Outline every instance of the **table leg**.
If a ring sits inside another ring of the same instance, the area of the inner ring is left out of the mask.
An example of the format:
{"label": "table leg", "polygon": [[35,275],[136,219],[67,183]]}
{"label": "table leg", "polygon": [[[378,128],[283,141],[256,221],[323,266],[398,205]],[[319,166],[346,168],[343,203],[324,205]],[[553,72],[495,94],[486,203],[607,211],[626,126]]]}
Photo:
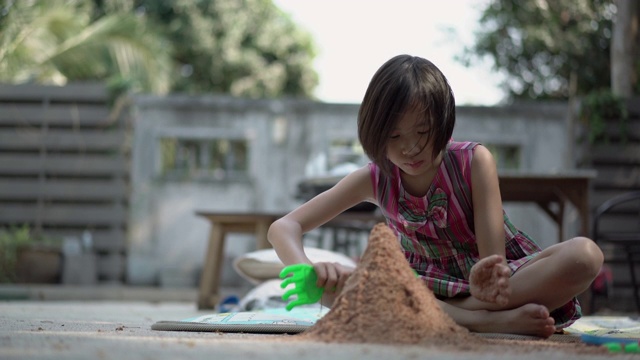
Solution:
{"label": "table leg", "polygon": [[560,201],[559,200],[558,207],[558,236],[559,240],[557,241],[561,242],[564,241],[565,237],[564,228],[564,223],[565,203],[566,203],[564,199]]}
{"label": "table leg", "polygon": [[557,212],[552,211],[551,203],[543,202],[535,202],[557,225],[558,229],[558,242],[563,242],[563,231],[564,233],[563,221],[564,205],[563,200],[559,199],[557,203],[560,206]]}
{"label": "table leg", "polygon": [[198,300],[198,309],[202,310],[207,309],[213,309],[218,300],[219,294],[219,289],[220,275],[224,250],[224,240],[225,232],[222,225],[213,223],[210,232],[208,248],[204,263],[200,281]]}
{"label": "table leg", "polygon": [[578,235],[583,236],[589,236],[590,232],[590,220],[589,197],[589,182],[581,182],[573,187],[566,189],[564,193],[568,201],[575,207],[579,214],[581,223],[580,232]]}
{"label": "table leg", "polygon": [[590,220],[589,197],[589,189],[588,184],[585,184],[582,192],[583,196],[580,196],[574,203],[578,210],[580,214],[581,220],[581,236],[590,236]]}
{"label": "table leg", "polygon": [[270,244],[267,237],[268,230],[271,223],[270,221],[266,221],[258,221],[256,224],[255,237],[256,235],[256,249],[259,250],[264,249],[271,248]]}

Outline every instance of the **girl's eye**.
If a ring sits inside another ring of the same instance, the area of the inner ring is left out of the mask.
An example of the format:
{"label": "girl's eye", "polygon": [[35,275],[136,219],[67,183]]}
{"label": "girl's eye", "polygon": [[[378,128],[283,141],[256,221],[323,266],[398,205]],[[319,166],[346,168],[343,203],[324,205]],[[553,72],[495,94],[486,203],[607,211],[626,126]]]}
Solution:
{"label": "girl's eye", "polygon": [[418,131],[419,136],[420,135],[424,135],[428,134],[428,130],[424,130],[426,131]]}
{"label": "girl's eye", "polygon": [[393,139],[398,139],[399,137],[399,135],[391,135],[390,138]]}

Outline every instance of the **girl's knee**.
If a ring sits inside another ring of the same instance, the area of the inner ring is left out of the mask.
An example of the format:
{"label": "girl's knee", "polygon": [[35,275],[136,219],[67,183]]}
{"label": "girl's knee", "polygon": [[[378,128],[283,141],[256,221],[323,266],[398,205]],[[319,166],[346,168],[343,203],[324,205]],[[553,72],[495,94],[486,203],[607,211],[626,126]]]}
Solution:
{"label": "girl's knee", "polygon": [[569,263],[576,266],[576,272],[585,276],[595,278],[599,271],[603,263],[604,257],[602,251],[593,240],[585,237],[576,237],[565,242],[565,249],[569,259]]}

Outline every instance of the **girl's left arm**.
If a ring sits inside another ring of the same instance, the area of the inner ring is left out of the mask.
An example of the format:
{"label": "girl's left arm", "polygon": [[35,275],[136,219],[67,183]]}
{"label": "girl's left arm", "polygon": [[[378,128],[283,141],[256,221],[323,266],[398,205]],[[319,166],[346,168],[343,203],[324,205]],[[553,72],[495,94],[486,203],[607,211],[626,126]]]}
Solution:
{"label": "girl's left arm", "polygon": [[503,207],[500,192],[498,175],[495,161],[490,151],[482,145],[478,145],[475,149],[471,169],[472,195],[475,227],[475,231],[479,253],[481,259],[494,254],[501,255],[504,259],[505,253],[505,237]]}

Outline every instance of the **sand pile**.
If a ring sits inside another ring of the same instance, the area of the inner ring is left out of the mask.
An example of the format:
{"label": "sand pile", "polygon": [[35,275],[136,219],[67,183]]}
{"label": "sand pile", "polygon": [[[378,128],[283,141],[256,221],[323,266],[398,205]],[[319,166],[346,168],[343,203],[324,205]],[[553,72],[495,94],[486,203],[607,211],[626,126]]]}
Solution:
{"label": "sand pile", "polygon": [[398,242],[392,231],[385,224],[377,224],[372,231],[368,245],[356,269],[347,282],[344,289],[335,302],[331,310],[312,327],[299,336],[306,339],[333,342],[396,344],[407,344],[470,345],[482,340],[470,334],[467,329],[458,325],[439,307],[433,294],[415,275],[403,255]]}

